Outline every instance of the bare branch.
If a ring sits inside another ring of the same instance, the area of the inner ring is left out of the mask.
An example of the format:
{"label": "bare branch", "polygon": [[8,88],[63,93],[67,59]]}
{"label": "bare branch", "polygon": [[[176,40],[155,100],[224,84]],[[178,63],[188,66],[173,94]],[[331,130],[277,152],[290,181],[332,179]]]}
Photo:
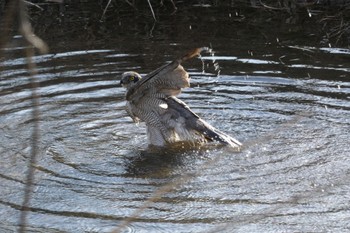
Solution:
{"label": "bare branch", "polygon": [[37,92],[38,87],[38,83],[35,77],[37,75],[37,71],[36,66],[32,58],[35,53],[34,48],[37,48],[41,53],[45,53],[49,50],[46,44],[32,32],[32,28],[28,18],[25,3],[23,0],[14,0],[17,4],[19,12],[19,30],[29,45],[26,49],[27,66],[28,68],[30,80],[32,87],[31,97],[33,109],[32,112],[33,124],[33,128],[31,144],[31,149],[25,185],[24,195],[20,217],[19,228],[19,232],[22,233],[26,232],[27,221],[27,217],[30,206],[30,201],[32,192],[34,185],[34,175],[37,159],[39,139],[40,139],[39,132],[39,120],[40,116],[39,105],[39,96]]}
{"label": "bare branch", "polygon": [[157,21],[155,15],[153,8],[151,4],[150,0],[147,0],[152,14],[154,21]]}
{"label": "bare branch", "polygon": [[109,0],[105,8],[104,9],[103,13],[100,20],[102,20],[103,19],[108,8],[112,0]]}

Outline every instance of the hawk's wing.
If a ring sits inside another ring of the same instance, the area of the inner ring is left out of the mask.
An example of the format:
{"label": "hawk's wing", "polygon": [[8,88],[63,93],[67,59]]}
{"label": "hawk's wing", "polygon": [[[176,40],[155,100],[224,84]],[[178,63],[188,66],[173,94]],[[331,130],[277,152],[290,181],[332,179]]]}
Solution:
{"label": "hawk's wing", "polygon": [[179,137],[188,141],[193,141],[196,137],[196,135],[208,141],[216,141],[225,144],[229,145],[234,148],[239,149],[242,145],[239,141],[215,128],[202,119],[196,114],[183,102],[175,97],[170,97],[165,100],[168,106],[168,111],[163,114],[162,120],[165,124],[170,126],[174,128],[175,132],[179,135],[182,135]]}
{"label": "hawk's wing", "polygon": [[174,96],[180,93],[182,88],[189,87],[189,81],[188,74],[181,65],[183,61],[187,60],[199,55],[203,51],[209,48],[204,47],[202,48],[197,48],[190,52],[184,56],[169,63],[155,70],[148,74],[139,81],[132,87],[128,91],[126,95],[126,100],[136,102],[143,97],[151,93],[163,94],[165,98],[169,96]]}

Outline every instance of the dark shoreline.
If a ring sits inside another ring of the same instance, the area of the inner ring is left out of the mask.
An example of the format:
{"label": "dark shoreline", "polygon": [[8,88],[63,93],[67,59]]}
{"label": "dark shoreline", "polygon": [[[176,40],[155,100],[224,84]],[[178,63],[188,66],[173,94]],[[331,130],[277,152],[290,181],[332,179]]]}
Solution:
{"label": "dark shoreline", "polygon": [[[184,34],[188,27],[201,34],[201,27],[213,27],[213,36],[225,36],[220,28],[227,27],[227,30],[240,30],[244,28],[251,28],[255,34],[257,29],[267,41],[272,41],[278,37],[293,38],[295,33],[304,37],[313,37],[309,44],[314,44],[314,46],[349,47],[350,41],[350,1],[345,0],[303,1],[284,0],[274,1],[259,1],[255,0],[245,1],[173,1],[169,0],[157,1],[150,1],[151,6],[145,1],[137,1],[115,0],[108,5],[108,1],[74,1],[70,0],[62,3],[35,1],[30,1],[34,4],[28,5],[30,17],[35,31],[43,39],[60,41],[63,37],[77,40],[81,39],[95,41],[102,37],[106,38],[112,34],[116,37],[120,34],[127,34],[131,37],[142,37],[146,39],[157,35]],[[269,32],[271,27],[278,33],[273,37]],[[2,14],[6,9],[6,4],[2,3],[1,8]],[[171,28],[162,25],[164,24],[173,24]]]}

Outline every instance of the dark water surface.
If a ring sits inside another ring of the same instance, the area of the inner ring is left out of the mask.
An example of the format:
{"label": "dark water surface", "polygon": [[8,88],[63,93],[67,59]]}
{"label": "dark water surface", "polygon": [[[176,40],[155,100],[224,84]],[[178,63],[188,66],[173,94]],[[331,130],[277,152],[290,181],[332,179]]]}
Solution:
{"label": "dark water surface", "polygon": [[[263,38],[241,25],[235,27],[223,20],[207,28],[189,23],[184,17],[182,30],[173,31],[171,21],[156,24],[153,29],[147,27],[131,35],[124,25],[125,36],[112,30],[108,37],[100,36],[91,45],[91,38],[83,41],[72,38],[45,38],[51,50],[49,54],[35,56],[39,73],[37,77],[40,84],[41,138],[34,188],[28,220],[28,229],[32,232],[110,232],[120,225],[122,221],[129,217],[164,185],[183,179],[183,183],[163,195],[144,210],[125,228],[126,232],[350,232],[350,144],[350,50],[316,45],[301,34],[283,43],[277,42],[281,34],[271,28],[259,29],[267,32],[273,40]],[[192,87],[185,90],[180,96],[197,113],[213,125],[242,141],[246,145],[242,153],[234,153],[226,148],[206,148],[182,150],[171,148],[160,152],[148,150],[144,124],[135,125],[124,111],[124,90],[118,85],[120,73],[132,69],[144,74],[192,48],[211,45],[215,51],[215,55],[203,54],[202,58],[183,64],[192,76]],[[24,49],[19,36],[15,36],[1,61],[0,82],[0,232],[12,232],[17,230],[31,143],[32,124],[31,113],[31,89],[25,64]],[[188,181],[182,176],[189,172],[194,173]],[[215,71],[214,63],[220,65]]]}

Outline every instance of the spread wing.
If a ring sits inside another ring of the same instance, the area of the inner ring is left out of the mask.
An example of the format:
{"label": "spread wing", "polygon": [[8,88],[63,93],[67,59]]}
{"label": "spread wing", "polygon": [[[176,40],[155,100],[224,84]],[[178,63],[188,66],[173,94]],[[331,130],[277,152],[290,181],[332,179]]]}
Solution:
{"label": "spread wing", "polygon": [[238,141],[213,127],[203,120],[196,114],[183,102],[175,97],[175,96],[181,92],[181,89],[189,86],[189,79],[188,74],[181,65],[181,63],[198,55],[203,51],[209,48],[197,48],[184,56],[169,63],[161,67],[150,73],[134,84],[128,91],[126,97],[131,116],[140,120],[146,122],[150,144],[155,145],[162,146],[167,143],[171,143],[179,141],[216,141],[230,145],[234,148],[240,148],[241,144]]}
{"label": "spread wing", "polygon": [[181,88],[189,87],[189,79],[188,74],[181,65],[182,62],[192,58],[199,55],[203,51],[209,48],[204,47],[202,48],[197,48],[190,52],[184,56],[173,61],[155,70],[148,74],[139,81],[131,88],[128,91],[125,98],[129,101],[136,102],[146,95],[151,94],[157,93],[159,98],[160,93],[164,97],[175,96],[181,92]]}

